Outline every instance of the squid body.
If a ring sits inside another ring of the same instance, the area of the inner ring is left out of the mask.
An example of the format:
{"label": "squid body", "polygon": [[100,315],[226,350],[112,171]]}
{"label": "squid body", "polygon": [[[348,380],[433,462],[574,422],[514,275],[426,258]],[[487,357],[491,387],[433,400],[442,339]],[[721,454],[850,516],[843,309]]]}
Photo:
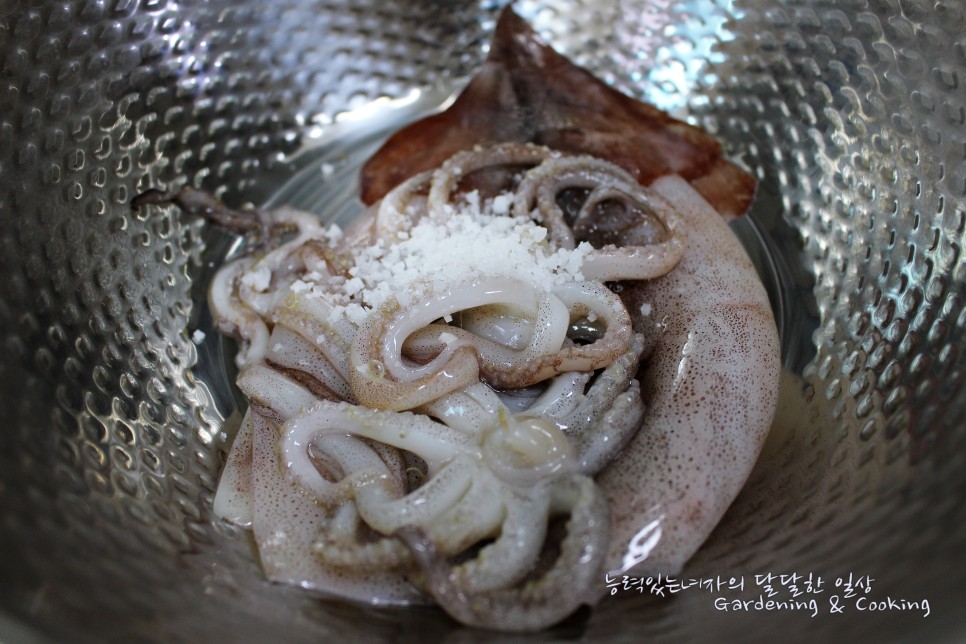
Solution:
{"label": "squid body", "polygon": [[[170,202],[255,238],[249,252],[225,265],[212,282],[209,300],[217,326],[239,340],[239,386],[251,404],[230,453],[213,505],[217,515],[253,531],[267,577],[320,592],[384,606],[434,601],[464,625],[529,632],[550,626],[605,594],[604,573],[677,574],[709,535],[745,482],[767,434],[779,395],[779,340],[767,295],[751,263],[725,221],[748,208],[755,180],[722,157],[719,144],[706,134],[612,90],[546,46],[509,8],[502,15],[487,63],[449,110],[399,131],[362,169],[363,199],[372,206],[345,236],[294,210],[235,212],[195,191],[142,194],[135,205]],[[427,251],[434,237],[451,252],[437,265]]]}

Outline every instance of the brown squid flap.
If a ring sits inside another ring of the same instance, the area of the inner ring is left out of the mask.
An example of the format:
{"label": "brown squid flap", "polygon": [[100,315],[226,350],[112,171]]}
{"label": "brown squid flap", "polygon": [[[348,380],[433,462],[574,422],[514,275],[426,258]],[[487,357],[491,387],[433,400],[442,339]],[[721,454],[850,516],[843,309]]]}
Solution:
{"label": "brown squid flap", "polygon": [[453,154],[480,144],[508,142],[531,142],[568,152],[589,154],[618,164],[646,185],[667,174],[680,174],[724,217],[736,217],[747,211],[753,197],[756,183],[754,177],[722,157],[720,144],[714,137],[653,107],[620,93],[547,46],[524,20],[508,8],[502,12],[487,61],[449,109],[409,125],[393,135],[365,165],[361,172],[362,200],[371,205],[398,184],[416,173],[436,167]]}

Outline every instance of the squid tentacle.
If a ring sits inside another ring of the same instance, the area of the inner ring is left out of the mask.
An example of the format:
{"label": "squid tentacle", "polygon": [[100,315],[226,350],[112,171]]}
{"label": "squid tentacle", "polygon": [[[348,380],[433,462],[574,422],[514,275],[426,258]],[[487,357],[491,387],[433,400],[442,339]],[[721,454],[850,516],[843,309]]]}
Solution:
{"label": "squid tentacle", "polygon": [[255,231],[263,244],[269,242],[272,219],[269,212],[261,210],[237,210],[228,207],[217,198],[209,193],[189,187],[185,187],[174,193],[168,193],[155,189],[148,190],[132,199],[131,206],[137,208],[146,205],[158,205],[173,204],[186,213],[203,218],[217,225],[240,234],[244,234]]}
{"label": "squid tentacle", "polygon": [[352,339],[356,330],[332,315],[333,307],[322,298],[305,298],[289,295],[272,314],[276,325],[285,327],[296,333],[316,347],[339,373],[341,381],[347,383],[349,379],[349,356]]}
{"label": "squid tentacle", "polygon": [[401,234],[411,229],[421,217],[424,208],[414,207],[420,193],[426,192],[433,177],[433,171],[425,171],[414,176],[401,183],[383,198],[379,204],[374,224],[374,234],[376,239],[390,241],[397,239]]}
{"label": "squid tentacle", "polygon": [[644,413],[644,407],[639,384],[634,378],[638,368],[644,345],[644,337],[635,333],[629,350],[601,372],[593,382],[587,392],[579,397],[578,401],[569,413],[549,414],[551,418],[561,426],[573,445],[579,472],[589,475],[596,474],[622,449],[637,431]]}
{"label": "squid tentacle", "polygon": [[304,269],[304,262],[300,251],[307,242],[321,238],[324,233],[317,218],[311,214],[290,208],[280,208],[270,211],[269,216],[273,226],[284,229],[294,227],[297,237],[272,249],[257,259],[248,269],[245,275],[237,282],[238,296],[247,306],[264,317],[270,315],[291,284],[297,279],[296,275]]}
{"label": "squid tentacle", "polygon": [[495,541],[483,547],[474,558],[454,568],[451,573],[454,582],[466,592],[484,592],[512,586],[522,580],[534,566],[544,544],[550,509],[550,498],[549,491],[545,482],[535,490],[504,490],[505,506],[505,515],[499,529],[499,535]]}
{"label": "squid tentacle", "polygon": [[343,403],[320,400],[296,415],[289,417],[282,429],[282,449],[286,450],[297,441],[304,444],[318,436],[328,434],[350,434],[359,438],[366,438],[414,453],[427,462],[432,473],[461,454],[474,457],[474,449],[468,436],[428,417],[407,412],[389,412]]}
{"label": "squid tentacle", "polygon": [[316,343],[308,341],[304,336],[281,324],[276,324],[269,339],[265,362],[274,368],[285,371],[294,379],[311,391],[318,397],[334,401],[346,400],[350,402],[354,400],[347,381]]}
{"label": "squid tentacle", "polygon": [[565,214],[557,201],[558,196],[564,189],[577,188],[591,190],[604,182],[610,183],[616,179],[633,181],[629,174],[618,167],[603,161],[588,156],[555,158],[547,161],[526,173],[517,188],[513,208],[515,214],[520,215],[533,213],[540,222],[560,222],[568,233],[551,239],[560,248],[574,249],[576,242],[572,228],[566,224]]}
{"label": "squid tentacle", "polygon": [[[537,631],[554,624],[584,603],[593,603],[602,593],[601,582],[609,532],[609,512],[606,500],[590,478],[579,475],[572,475],[555,482],[552,496],[554,509],[568,513],[567,534],[562,543],[559,556],[550,569],[535,579],[528,579],[513,587],[484,591],[475,591],[466,587],[445,560],[435,545],[420,528],[409,526],[396,531],[395,535],[409,547],[425,575],[432,596],[447,613],[462,623],[473,627],[490,628],[519,632]],[[567,588],[569,592],[561,593],[560,588]]]}
{"label": "squid tentacle", "polygon": [[451,195],[456,188],[461,178],[473,172],[490,166],[511,165],[536,165],[548,158],[558,154],[545,147],[529,144],[506,143],[457,153],[447,160],[433,173],[431,186],[427,203],[427,210],[430,216],[439,219],[444,219],[449,216],[451,208],[449,204]]}
{"label": "squid tentacle", "polygon": [[391,377],[384,362],[379,340],[386,336],[387,330],[399,308],[398,302],[389,301],[373,319],[368,320],[354,337],[349,353],[349,383],[359,403],[371,408],[398,411],[417,408],[452,392],[461,390],[479,380],[479,367],[472,347],[458,347],[451,352],[443,364],[419,377],[403,381]]}
{"label": "squid tentacle", "polygon": [[681,218],[673,208],[662,198],[633,184],[601,185],[594,189],[583,205],[575,223],[575,228],[580,225],[593,227],[595,219],[592,211],[600,204],[609,200],[629,200],[640,205],[641,209],[653,214],[665,232],[665,239],[642,245],[631,244],[619,246],[608,244],[593,250],[583,259],[582,272],[586,278],[604,281],[625,280],[629,279],[646,280],[657,278],[670,272],[682,259],[685,247],[685,233]]}
{"label": "squid tentacle", "polygon": [[[433,361],[412,370],[418,373],[449,358],[456,350],[470,346],[475,349],[482,378],[493,387],[514,388],[525,387],[569,371],[591,371],[606,366],[630,347],[632,332],[630,317],[617,295],[602,285],[589,283],[559,285],[553,290],[553,299],[546,298],[546,306],[541,302],[540,312],[534,325],[544,327],[543,333],[535,333],[524,350],[513,349],[460,328],[438,324],[430,324],[408,335],[406,346],[413,356],[438,355]],[[587,345],[564,344],[561,340],[565,334],[563,313],[557,310],[557,303],[570,312],[570,317],[591,316],[607,324],[603,336]],[[390,345],[397,347],[401,344],[398,337]],[[444,333],[449,335],[448,343],[442,339]],[[362,343],[372,339],[368,337]]]}
{"label": "squid tentacle", "polygon": [[634,437],[639,429],[645,410],[638,380],[632,380],[625,391],[616,397],[605,413],[596,415],[592,431],[583,431],[578,438],[571,437],[575,452],[576,470],[591,477],[605,468]]}
{"label": "squid tentacle", "polygon": [[585,388],[594,373],[587,371],[575,371],[559,375],[552,380],[544,391],[538,395],[524,408],[519,411],[528,415],[538,415],[555,421],[559,425],[568,426],[559,419],[566,418],[573,413],[584,396]]}
{"label": "squid tentacle", "polygon": [[215,326],[220,332],[236,338],[240,345],[235,359],[236,365],[240,368],[255,364],[262,360],[268,347],[269,329],[263,318],[238,298],[236,283],[254,261],[250,258],[244,256],[220,269],[215,275],[209,288],[209,305],[212,310]]}
{"label": "squid tentacle", "polygon": [[457,505],[469,493],[478,467],[466,457],[457,456],[422,486],[402,497],[395,497],[382,486],[370,484],[361,486],[356,490],[355,499],[361,516],[373,528],[383,534],[390,534],[402,526],[410,524],[428,526],[438,521],[440,517]]}
{"label": "squid tentacle", "polygon": [[430,525],[424,526],[432,539],[445,557],[459,554],[480,541],[494,535],[506,521],[506,509],[502,491],[495,486],[492,478],[482,471],[474,477],[470,488],[460,500]]}
{"label": "squid tentacle", "polygon": [[322,562],[333,567],[378,571],[389,569],[402,569],[413,566],[412,552],[399,540],[392,537],[379,536],[372,540],[363,541],[361,534],[367,526],[359,515],[355,504],[348,503],[339,507],[334,517],[313,545],[313,551]]}
{"label": "squid tentacle", "polygon": [[417,409],[416,411],[435,417],[448,426],[473,436],[480,435],[484,428],[496,422],[497,415],[503,408],[502,402],[494,391],[482,383],[475,383],[461,391],[451,393]]}

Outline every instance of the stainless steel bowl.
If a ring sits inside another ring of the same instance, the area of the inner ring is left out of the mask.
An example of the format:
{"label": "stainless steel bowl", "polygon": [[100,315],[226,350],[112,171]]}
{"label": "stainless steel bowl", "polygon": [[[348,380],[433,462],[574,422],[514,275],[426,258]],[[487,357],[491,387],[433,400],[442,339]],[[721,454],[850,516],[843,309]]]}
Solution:
{"label": "stainless steel bowl", "polygon": [[[132,212],[128,200],[146,187],[196,186],[215,191],[230,203],[304,200],[316,208],[328,197],[310,192],[323,168],[340,207],[326,216],[349,216],[357,155],[395,124],[440,104],[480,63],[501,2],[386,2],[370,0],[258,2],[174,0],[14,0],[0,4],[0,154],[2,393],[5,410],[0,436],[0,638],[15,641],[318,641],[357,633],[371,640],[487,638],[458,627],[433,609],[377,610],[312,597],[264,582],[248,536],[211,516],[211,499],[237,410],[225,343],[212,334],[204,303],[205,280],[232,240],[172,211]],[[763,640],[966,639],[966,337],[966,266],[962,254],[966,216],[966,8],[960,0],[612,0],[519,1],[516,7],[552,44],[611,83],[711,130],[761,181],[748,243],[755,246],[781,315],[786,370],[780,419],[745,489],[684,577],[744,580],[745,589],[692,587],[662,598],[617,586],[613,597],[537,639]],[[816,617],[808,610],[721,610],[715,598],[754,599],[767,573],[822,576]],[[848,575],[874,577],[869,590],[846,598]],[[914,610],[890,609],[887,599],[919,602]]]}

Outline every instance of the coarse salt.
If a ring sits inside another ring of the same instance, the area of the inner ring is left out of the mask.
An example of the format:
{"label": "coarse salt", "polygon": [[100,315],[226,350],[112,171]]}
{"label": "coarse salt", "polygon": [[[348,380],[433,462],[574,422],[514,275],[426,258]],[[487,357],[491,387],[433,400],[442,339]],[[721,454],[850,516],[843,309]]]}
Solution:
{"label": "coarse salt", "polygon": [[331,323],[342,317],[357,325],[374,309],[394,297],[404,306],[417,297],[486,275],[510,276],[528,282],[539,290],[548,291],[559,285],[583,280],[581,269],[584,257],[592,250],[590,244],[582,243],[574,249],[559,249],[552,251],[547,240],[548,230],[530,220],[500,215],[508,211],[513,196],[505,194],[484,201],[475,191],[467,194],[457,205],[447,204],[445,217],[423,217],[404,235],[388,246],[381,240],[356,252],[347,280],[330,279],[312,293],[323,292],[332,306]]}
{"label": "coarse salt", "polygon": [[457,337],[454,334],[446,332],[441,332],[438,337],[440,341],[444,344],[448,346],[452,344],[457,341]]}
{"label": "coarse salt", "polygon": [[253,271],[245,273],[240,280],[242,284],[249,287],[258,292],[265,292],[268,288],[271,282],[272,272],[267,266],[262,266]]}

